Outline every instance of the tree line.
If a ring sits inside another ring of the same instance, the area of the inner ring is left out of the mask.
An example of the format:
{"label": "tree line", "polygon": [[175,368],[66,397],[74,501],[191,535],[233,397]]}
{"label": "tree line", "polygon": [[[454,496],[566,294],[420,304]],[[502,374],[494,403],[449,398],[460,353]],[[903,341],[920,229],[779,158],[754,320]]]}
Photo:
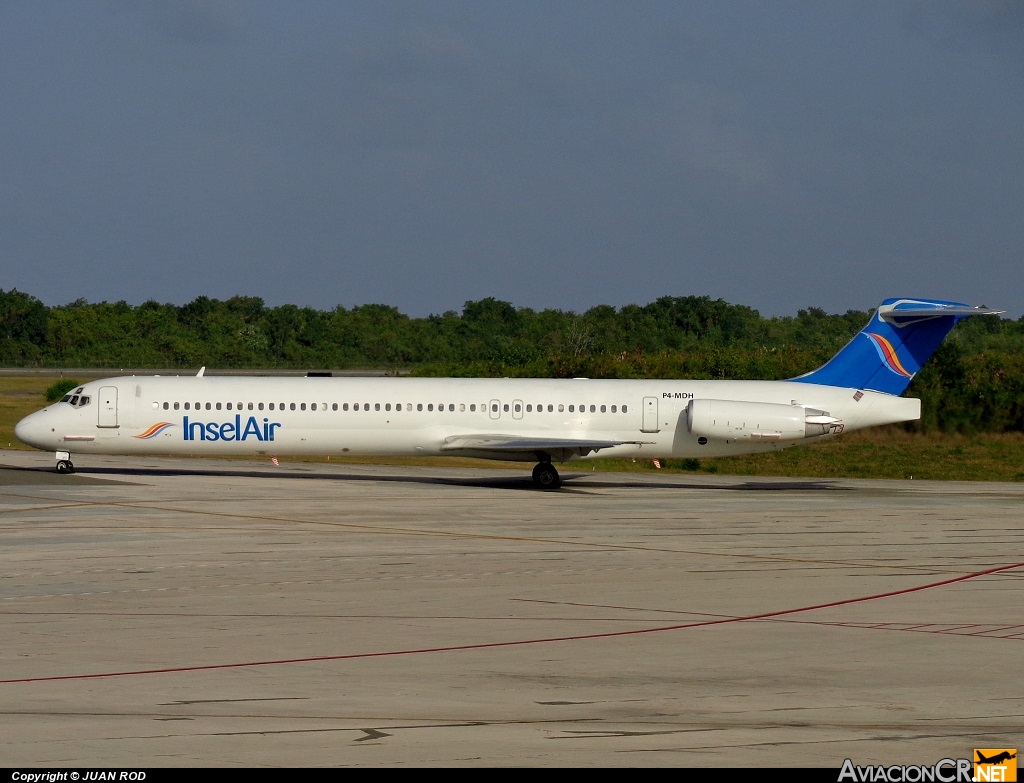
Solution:
{"label": "tree line", "polygon": [[[596,306],[581,313],[550,309],[536,311],[493,298],[466,302],[462,310],[413,319],[390,305],[369,304],[326,311],[292,305],[268,307],[260,297],[235,296],[223,301],[202,296],[182,306],[149,301],[139,304],[78,301],[50,308],[26,292],[0,290],[0,366],[175,368],[347,370],[356,369],[394,370],[433,376],[756,379],[785,379],[813,370],[832,356],[868,322],[868,310],[831,314],[813,306],[790,317],[763,318],[755,309],[704,296],[662,297],[646,305]],[[1024,321],[991,317],[962,321],[912,383],[906,394],[922,398],[923,417],[909,427],[925,431],[1024,431]]]}

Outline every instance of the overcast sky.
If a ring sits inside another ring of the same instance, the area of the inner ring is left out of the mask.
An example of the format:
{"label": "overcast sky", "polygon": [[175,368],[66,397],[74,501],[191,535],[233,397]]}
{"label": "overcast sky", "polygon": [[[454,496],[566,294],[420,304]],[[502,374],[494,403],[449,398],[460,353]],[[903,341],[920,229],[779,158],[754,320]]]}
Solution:
{"label": "overcast sky", "polygon": [[201,295],[222,299],[238,294],[322,309],[382,302],[415,317],[462,308],[465,301],[493,297],[524,307],[583,311],[595,305],[645,304],[661,296],[705,295],[782,316],[813,305],[834,313],[871,308],[887,296],[931,296],[1024,313],[1024,2],[919,0],[843,2],[582,0],[361,1],[153,0],[14,0],[0,4],[0,290],[20,289],[53,306],[75,300],[186,303]]}

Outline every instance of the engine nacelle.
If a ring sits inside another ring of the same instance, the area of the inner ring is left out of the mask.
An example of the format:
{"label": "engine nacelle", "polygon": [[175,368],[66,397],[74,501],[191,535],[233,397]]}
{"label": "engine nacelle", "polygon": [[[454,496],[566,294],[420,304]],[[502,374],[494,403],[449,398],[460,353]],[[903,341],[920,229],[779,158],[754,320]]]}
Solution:
{"label": "engine nacelle", "polygon": [[802,406],[760,402],[696,399],[690,401],[687,408],[687,427],[694,436],[717,440],[773,441],[794,440],[823,435],[843,428],[840,420],[823,411]]}

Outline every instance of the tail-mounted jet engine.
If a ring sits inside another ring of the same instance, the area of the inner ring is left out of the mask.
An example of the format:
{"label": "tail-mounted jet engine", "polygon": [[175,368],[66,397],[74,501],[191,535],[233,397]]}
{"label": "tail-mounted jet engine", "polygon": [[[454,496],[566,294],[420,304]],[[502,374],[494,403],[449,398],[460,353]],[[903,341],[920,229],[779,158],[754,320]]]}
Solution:
{"label": "tail-mounted jet engine", "polygon": [[704,399],[690,400],[687,409],[687,428],[694,436],[711,440],[737,440],[754,441],[797,440],[842,431],[843,426],[840,420],[823,411],[795,404],[786,404]]}

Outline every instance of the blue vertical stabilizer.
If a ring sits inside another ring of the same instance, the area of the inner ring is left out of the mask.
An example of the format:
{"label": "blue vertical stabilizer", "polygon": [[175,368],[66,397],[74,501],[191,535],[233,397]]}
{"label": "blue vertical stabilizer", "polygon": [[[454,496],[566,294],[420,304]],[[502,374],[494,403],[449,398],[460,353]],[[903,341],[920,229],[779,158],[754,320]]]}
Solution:
{"label": "blue vertical stabilizer", "polygon": [[900,395],[957,322],[964,318],[977,315],[997,315],[1003,312],[959,303],[928,299],[889,298],[880,305],[866,327],[853,338],[841,351],[822,367],[792,380],[807,383],[878,391],[895,395]]}

